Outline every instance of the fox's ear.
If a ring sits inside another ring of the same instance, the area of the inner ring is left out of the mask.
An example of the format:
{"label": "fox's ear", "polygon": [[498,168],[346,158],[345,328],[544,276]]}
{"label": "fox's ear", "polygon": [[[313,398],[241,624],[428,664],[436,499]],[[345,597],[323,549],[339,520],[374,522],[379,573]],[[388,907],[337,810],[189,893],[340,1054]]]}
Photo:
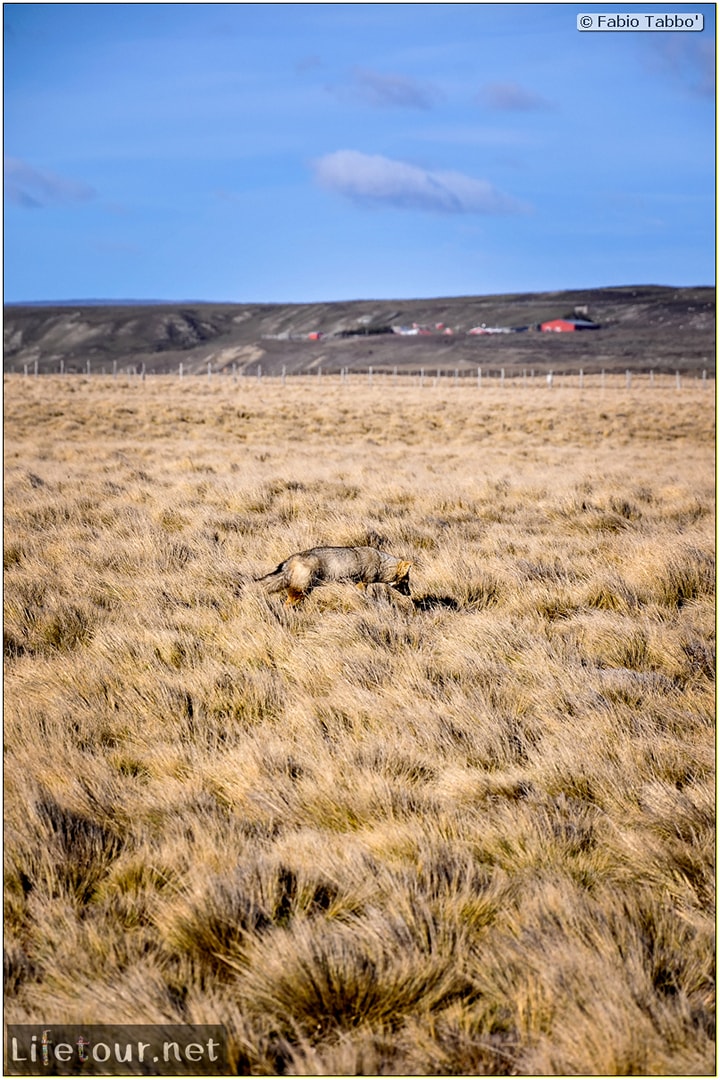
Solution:
{"label": "fox's ear", "polygon": [[399,578],[405,577],[409,572],[412,566],[412,562],[400,560],[398,563],[398,567],[397,572]]}

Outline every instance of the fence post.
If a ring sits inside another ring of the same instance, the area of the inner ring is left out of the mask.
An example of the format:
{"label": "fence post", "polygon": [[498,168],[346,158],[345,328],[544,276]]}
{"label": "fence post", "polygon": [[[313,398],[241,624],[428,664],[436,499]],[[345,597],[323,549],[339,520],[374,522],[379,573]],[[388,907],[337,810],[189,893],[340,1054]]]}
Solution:
{"label": "fence post", "polygon": [[425,373],[424,368],[420,368],[420,386],[423,387],[424,385],[424,377]]}
{"label": "fence post", "polygon": [[183,379],[183,363],[181,362],[180,361],[179,366],[178,375],[179,379]]}
{"label": "fence post", "polygon": [[144,383],[146,379],[146,366],[144,362],[143,363],[141,369],[141,379]]}
{"label": "fence post", "polygon": [[282,365],[281,376],[281,382],[284,387],[286,384],[286,365]]}
{"label": "fence post", "polygon": [[603,368],[601,371],[601,390],[604,391],[605,387],[605,371]]}
{"label": "fence post", "polygon": [[459,369],[457,367],[454,371],[454,385],[457,386],[458,382],[459,373]]}
{"label": "fence post", "polygon": [[60,374],[64,376],[64,361],[62,358],[60,361]]}
{"label": "fence post", "polygon": [[676,390],[680,390],[681,387],[681,383],[680,370],[676,371]]}
{"label": "fence post", "polygon": [[368,384],[371,385],[372,383],[372,377],[373,369],[371,365],[368,370]]}
{"label": "fence post", "polygon": [[505,379],[505,369],[501,367],[500,377],[501,387],[504,387]]}
{"label": "fence post", "polygon": [[631,371],[628,369],[626,369],[626,389],[631,389],[632,378]]}
{"label": "fence post", "polygon": [[549,371],[546,377],[547,385],[550,390],[553,386],[553,372]]}
{"label": "fence post", "polygon": [[704,391],[707,387],[707,370],[703,368],[702,377],[702,387]]}
{"label": "fence post", "polygon": [[654,374],[654,369],[651,369],[649,375],[650,373],[650,387],[653,388],[654,386],[654,378],[655,372]]}
{"label": "fence post", "polygon": [[393,371],[393,385],[397,385],[397,380],[398,370],[397,366],[394,366]]}
{"label": "fence post", "polygon": [[262,368],[261,364],[257,364],[257,380],[260,381],[262,377]]}
{"label": "fence post", "polygon": [[580,369],[579,374],[579,388],[583,390],[584,382],[584,374],[583,369]]}
{"label": "fence post", "polygon": [[28,365],[26,362],[23,366],[24,372],[24,376],[27,377],[28,375]]}
{"label": "fence post", "polygon": [[38,361],[39,360],[35,359],[34,364],[34,376],[37,377],[39,373],[39,366]]}
{"label": "fence post", "polygon": [[117,375],[117,360],[113,360],[113,369],[112,373],[114,379]]}
{"label": "fence post", "polygon": [[482,383],[482,371],[480,366],[478,366],[477,369],[477,384],[478,388],[480,388]]}
{"label": "fence post", "polygon": [[207,361],[207,373],[208,381],[210,381],[211,377],[211,361]]}

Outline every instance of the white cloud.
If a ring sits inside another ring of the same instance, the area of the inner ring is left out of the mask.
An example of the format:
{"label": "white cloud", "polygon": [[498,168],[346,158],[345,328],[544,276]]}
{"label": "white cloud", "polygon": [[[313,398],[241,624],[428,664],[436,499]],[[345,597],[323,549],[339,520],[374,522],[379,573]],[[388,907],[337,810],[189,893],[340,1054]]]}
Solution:
{"label": "white cloud", "polygon": [[425,111],[432,109],[443,97],[442,93],[436,85],[429,81],[416,79],[405,75],[379,72],[371,69],[356,67],[340,82],[327,85],[325,89],[341,100],[360,103],[381,109],[411,109]]}
{"label": "white cloud", "polygon": [[553,107],[547,99],[515,82],[496,82],[486,84],[477,95],[476,101],[491,108],[506,111],[528,111],[543,110]]}
{"label": "white cloud", "polygon": [[387,205],[405,209],[454,214],[514,214],[526,212],[529,208],[518,200],[500,191],[488,182],[455,171],[433,171],[378,155],[370,155],[350,150],[341,150],[326,155],[314,162],[315,175],[318,183],[325,188],[367,205]]}
{"label": "white cloud", "polygon": [[714,99],[715,95],[715,42],[711,39],[689,34],[650,34],[650,66],[660,75],[669,76],[695,96]]}
{"label": "white cloud", "polygon": [[432,84],[401,75],[385,74],[371,70],[356,68],[353,72],[354,81],[357,94],[370,104],[380,108],[395,107],[427,110],[433,107],[440,94]]}
{"label": "white cloud", "polygon": [[44,170],[39,170],[19,159],[11,157],[4,157],[4,178],[5,196],[12,203],[30,209],[39,208],[51,204],[87,201],[95,197],[96,193],[94,189],[87,185]]}

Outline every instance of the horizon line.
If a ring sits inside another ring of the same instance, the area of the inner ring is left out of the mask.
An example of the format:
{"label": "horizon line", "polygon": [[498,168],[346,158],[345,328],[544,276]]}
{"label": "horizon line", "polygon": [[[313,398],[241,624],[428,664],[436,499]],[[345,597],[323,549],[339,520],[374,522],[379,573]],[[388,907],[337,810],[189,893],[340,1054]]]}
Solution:
{"label": "horizon line", "polygon": [[205,305],[276,306],[307,306],[319,304],[366,303],[388,303],[480,298],[494,296],[514,297],[579,292],[606,291],[612,289],[716,289],[716,283],[691,284],[686,285],[645,282],[610,284],[599,286],[579,286],[551,289],[524,290],[517,292],[491,292],[398,297],[352,297],[328,300],[244,300],[183,298],[175,299],[118,297],[114,298],[95,297],[24,300],[3,300],[3,307],[58,306],[133,306]]}

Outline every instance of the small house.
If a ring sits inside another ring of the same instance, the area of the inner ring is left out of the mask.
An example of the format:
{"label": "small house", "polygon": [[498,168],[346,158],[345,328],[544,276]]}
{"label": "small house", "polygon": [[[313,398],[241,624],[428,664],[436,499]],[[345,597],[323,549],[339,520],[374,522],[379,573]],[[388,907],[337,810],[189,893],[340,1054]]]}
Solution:
{"label": "small house", "polygon": [[559,318],[544,322],[539,325],[539,329],[544,332],[573,332],[581,330],[596,329],[600,329],[599,325],[588,319],[578,318]]}
{"label": "small house", "polygon": [[544,322],[540,324],[540,330],[544,332],[572,332],[576,329],[574,321],[563,319],[555,319]]}

